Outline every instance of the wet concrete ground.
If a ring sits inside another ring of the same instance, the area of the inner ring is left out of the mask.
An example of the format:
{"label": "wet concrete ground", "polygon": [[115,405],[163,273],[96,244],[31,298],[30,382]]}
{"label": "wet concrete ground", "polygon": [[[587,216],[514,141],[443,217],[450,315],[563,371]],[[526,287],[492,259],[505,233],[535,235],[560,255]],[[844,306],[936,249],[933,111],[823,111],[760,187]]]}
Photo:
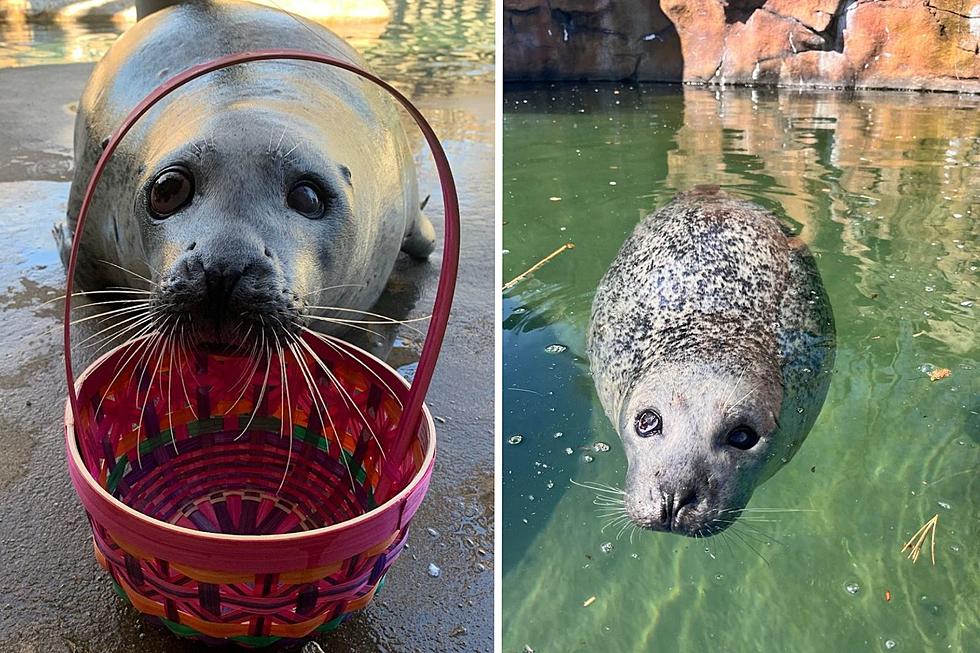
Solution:
{"label": "wet concrete ground", "polygon": [[[89,528],[66,475],[62,420],[65,391],[60,344],[60,303],[43,303],[62,294],[64,275],[50,232],[51,224],[63,218],[71,171],[72,109],[91,70],[89,63],[0,70],[0,309],[0,644],[2,653],[188,652],[208,649],[143,624],[133,609],[117,597],[93,556]],[[491,84],[471,83],[446,94],[414,98],[441,136],[454,167],[463,213],[462,261],[454,312],[428,402],[433,413],[446,421],[437,425],[439,452],[430,492],[414,521],[408,547],[388,575],[388,584],[368,608],[334,633],[317,639],[326,651],[492,651],[493,561],[493,89]],[[417,314],[429,311],[439,259],[435,257],[426,268],[403,270],[405,277],[423,282]],[[431,165],[419,146],[421,194],[433,193],[427,214],[441,217],[438,184]],[[442,568],[438,579],[427,575],[430,562]]]}

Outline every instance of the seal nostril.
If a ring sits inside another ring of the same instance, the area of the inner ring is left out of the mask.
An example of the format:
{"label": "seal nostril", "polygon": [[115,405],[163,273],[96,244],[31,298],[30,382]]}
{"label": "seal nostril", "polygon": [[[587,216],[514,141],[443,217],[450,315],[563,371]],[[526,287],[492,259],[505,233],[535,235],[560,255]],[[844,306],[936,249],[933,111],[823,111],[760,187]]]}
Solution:
{"label": "seal nostril", "polygon": [[679,512],[683,508],[690,505],[696,505],[698,499],[696,491],[692,489],[681,496],[680,500],[675,502],[675,514]]}
{"label": "seal nostril", "polygon": [[187,248],[186,251],[192,251],[194,250],[196,246],[196,242],[192,242]]}

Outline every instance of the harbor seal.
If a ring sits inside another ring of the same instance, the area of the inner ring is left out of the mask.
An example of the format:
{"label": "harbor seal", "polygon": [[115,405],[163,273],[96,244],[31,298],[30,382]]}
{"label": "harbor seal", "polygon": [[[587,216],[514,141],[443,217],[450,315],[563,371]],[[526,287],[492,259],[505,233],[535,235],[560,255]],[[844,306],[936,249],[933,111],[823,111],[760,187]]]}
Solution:
{"label": "harbor seal", "polygon": [[[320,64],[296,61],[272,61],[233,66],[190,82],[155,105],[126,136],[112,158],[95,194],[84,235],[73,233],[87,181],[111,133],[138,102],[163,81],[195,65],[236,52],[286,47],[320,52],[368,68],[363,59],[339,37],[319,25],[271,8],[231,1],[140,3],[144,16],[116,42],[93,71],[80,102],[75,127],[75,167],[65,224],[54,229],[65,262],[74,237],[81,237],[76,283],[85,291],[118,287],[151,290],[150,304],[159,328],[173,327],[180,318],[199,342],[228,343],[251,328],[252,334],[293,331],[304,325],[335,333],[375,303],[384,289],[400,251],[424,260],[434,248],[434,230],[420,209],[414,160],[395,102],[381,89],[349,72]],[[339,314],[315,307],[337,307]]]}
{"label": "harbor seal", "polygon": [[598,286],[594,299],[588,336],[588,353],[597,393],[606,414],[620,435],[628,461],[624,500],[625,513],[639,527],[705,538],[723,531],[736,520],[755,489],[793,456],[816,419],[826,395],[835,354],[833,313],[812,255],[803,244],[786,233],[775,215],[750,202],[734,198],[715,187],[698,187],[680,195],[637,225]]}

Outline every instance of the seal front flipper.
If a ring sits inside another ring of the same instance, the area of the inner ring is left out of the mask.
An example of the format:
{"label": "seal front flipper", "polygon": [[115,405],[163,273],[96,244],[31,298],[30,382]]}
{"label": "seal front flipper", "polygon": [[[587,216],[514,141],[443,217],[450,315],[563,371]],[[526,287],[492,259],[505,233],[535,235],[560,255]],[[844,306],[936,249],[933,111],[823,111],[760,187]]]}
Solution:
{"label": "seal front flipper", "polygon": [[416,218],[406,232],[400,249],[415,260],[427,260],[435,246],[435,231],[430,221],[420,210]]}
{"label": "seal front flipper", "polygon": [[59,254],[64,266],[67,268],[72,242],[72,234],[66,222],[56,222],[52,228],[52,232]]}

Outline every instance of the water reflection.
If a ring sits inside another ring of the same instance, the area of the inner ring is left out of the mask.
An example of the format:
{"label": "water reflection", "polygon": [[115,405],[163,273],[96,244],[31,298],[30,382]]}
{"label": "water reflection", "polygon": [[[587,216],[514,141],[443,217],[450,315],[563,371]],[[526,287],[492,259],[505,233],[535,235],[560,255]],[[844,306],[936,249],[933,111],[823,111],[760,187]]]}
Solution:
{"label": "water reflection", "polygon": [[[392,17],[386,22],[371,21],[365,22],[346,21],[331,22],[326,24],[352,44],[383,77],[390,78],[406,89],[447,90],[470,81],[492,81],[494,56],[493,0],[399,0],[389,3]],[[99,60],[112,43],[132,22],[131,12],[116,19],[87,19],[83,21],[28,22],[24,20],[0,22],[0,67],[8,67],[56,63],[90,62]]]}

